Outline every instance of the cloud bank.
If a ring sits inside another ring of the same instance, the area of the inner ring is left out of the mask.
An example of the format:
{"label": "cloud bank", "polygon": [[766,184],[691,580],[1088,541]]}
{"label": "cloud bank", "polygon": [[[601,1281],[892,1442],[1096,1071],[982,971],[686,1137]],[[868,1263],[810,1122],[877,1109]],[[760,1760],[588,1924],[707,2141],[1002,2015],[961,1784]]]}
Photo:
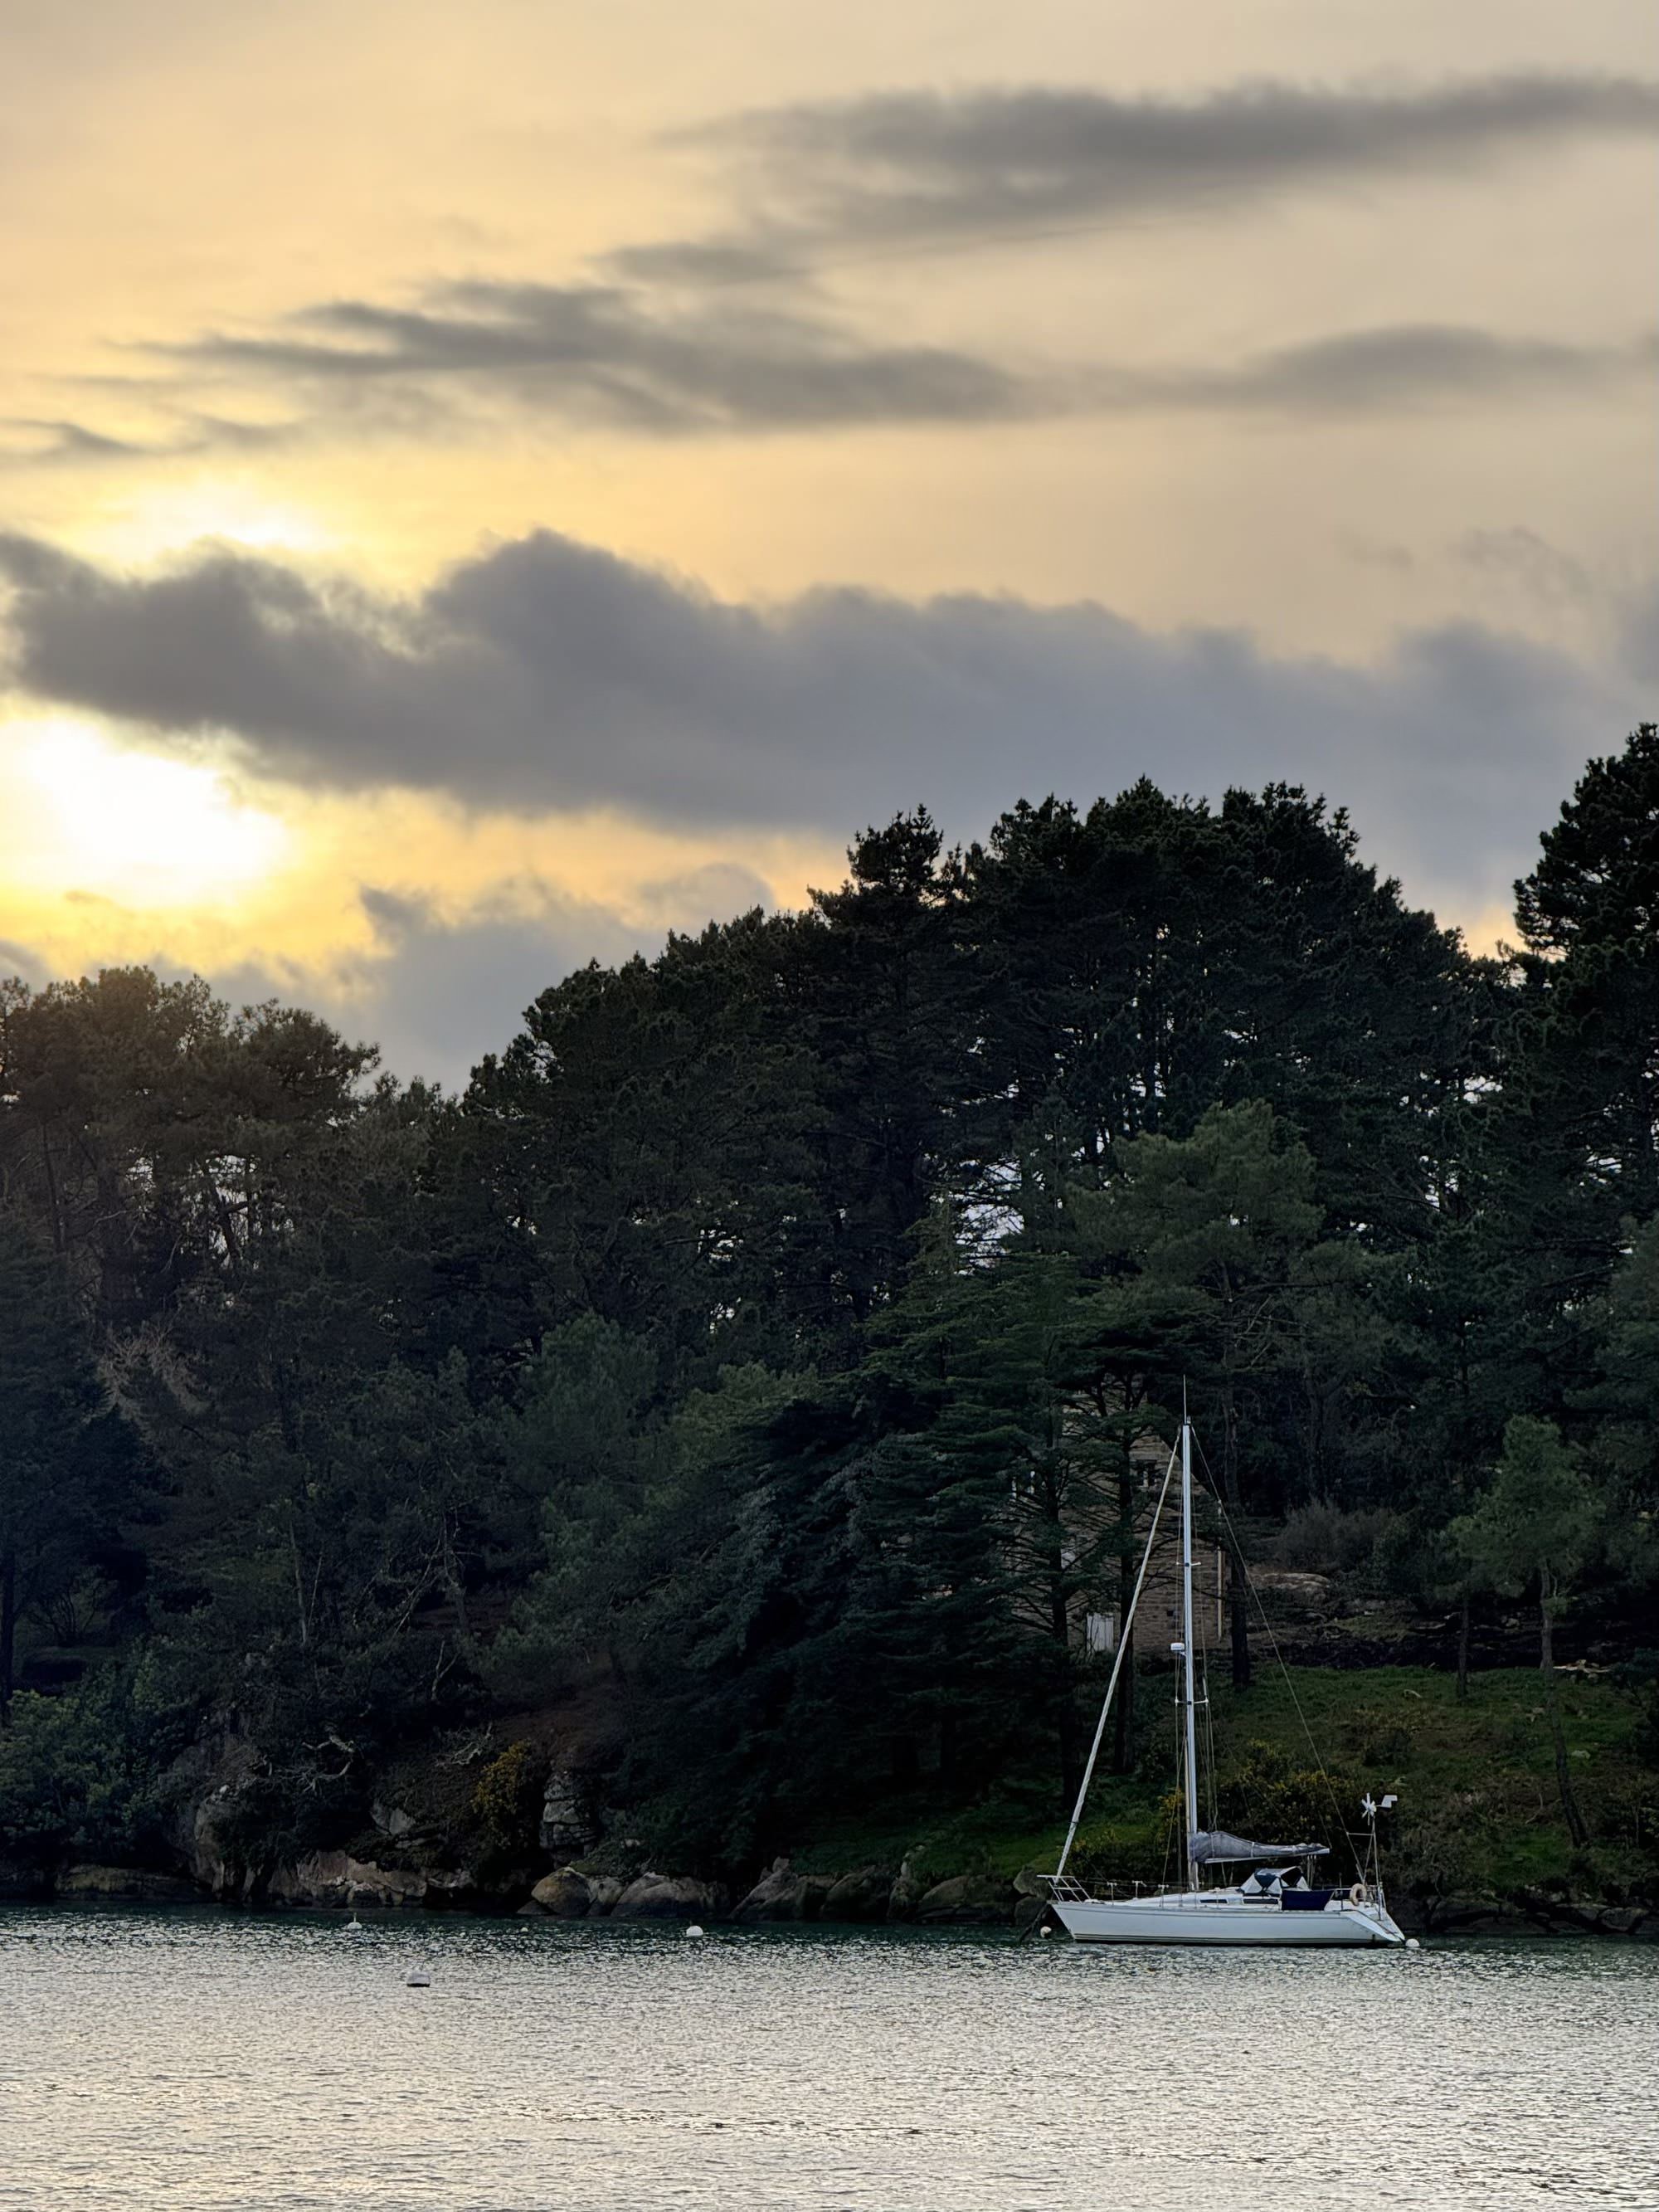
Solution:
{"label": "cloud bank", "polygon": [[1021,359],[1017,349],[902,343],[827,301],[818,279],[849,261],[1182,216],[1217,224],[1285,196],[1337,195],[1423,176],[1482,175],[1501,159],[1659,135],[1659,84],[1628,76],[1511,76],[1403,90],[1251,82],[1182,100],[1043,86],[887,93],[720,117],[673,139],[714,157],[734,207],[765,210],[705,235],[649,239],[599,252],[579,279],[434,281],[307,301],[247,327],[213,327],[143,349],[148,373],[125,380],[160,428],[118,434],[72,411],[0,422],[0,459],[15,466],[112,465],[260,450],[318,436],[410,439],[473,430],[507,412],[572,433],[599,428],[640,438],[747,435],[1200,410],[1305,420],[1591,391],[1652,369],[1651,339],[1568,343],[1522,331],[1430,323],[1315,332],[1227,362]]}
{"label": "cloud bank", "polygon": [[1462,623],[1407,635],[1376,665],[1269,654],[1244,635],[1211,629],[1153,633],[1091,603],[1054,607],[974,594],[913,602],[857,589],[823,589],[774,605],[734,604],[590,546],[542,532],[462,562],[417,599],[394,602],[220,550],[159,576],[112,574],[25,538],[0,539],[0,574],[9,579],[13,680],[41,701],[88,709],[185,742],[228,736],[265,777],[351,792],[396,786],[441,793],[479,808],[539,811],[608,806],[662,825],[839,833],[924,800],[958,834],[976,835],[1003,806],[1054,789],[1085,800],[1146,773],[1170,790],[1198,793],[1281,778],[1310,783],[1351,808],[1376,858],[1465,913],[1500,896],[1589,753],[1617,744],[1643,707],[1637,653],[1602,671],[1520,637]]}
{"label": "cloud bank", "polygon": [[1042,87],[898,92],[739,112],[681,137],[761,171],[779,228],[792,224],[802,237],[869,241],[1236,208],[1308,187],[1464,171],[1565,142],[1650,136],[1659,131],[1659,82],[1627,77],[1533,73],[1392,92],[1267,81],[1236,84],[1197,99],[1122,98],[1104,92]]}
{"label": "cloud bank", "polygon": [[[477,283],[444,288],[416,308],[349,300],[301,311],[276,334],[208,337],[173,350],[192,367],[273,384],[297,411],[293,429],[327,422],[342,404],[356,424],[390,392],[404,410],[412,396],[435,419],[471,400],[506,404],[547,418],[659,437],[1187,412],[1279,415],[1290,419],[1388,412],[1596,389],[1650,372],[1656,351],[1651,337],[1615,345],[1578,345],[1449,324],[1401,325],[1332,334],[1225,362],[1125,367],[1097,361],[1034,367],[951,349],[878,346],[816,313],[707,304],[670,311],[624,291]],[[78,459],[96,439],[69,439],[62,424],[52,458]],[[204,450],[221,433],[199,420],[185,436],[185,450]]]}

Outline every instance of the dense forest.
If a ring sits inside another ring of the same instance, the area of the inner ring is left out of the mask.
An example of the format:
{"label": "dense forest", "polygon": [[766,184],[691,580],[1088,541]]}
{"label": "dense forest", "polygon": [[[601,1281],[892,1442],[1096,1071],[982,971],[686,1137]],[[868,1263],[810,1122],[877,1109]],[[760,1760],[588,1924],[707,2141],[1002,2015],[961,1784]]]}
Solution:
{"label": "dense forest", "polygon": [[[1059,1807],[1086,1750],[1101,1663],[1079,1622],[1121,1608],[1155,1465],[1188,1390],[1232,1545],[1343,1571],[1409,1612],[1450,1669],[1507,1621],[1545,1662],[1586,1655],[1639,1684],[1659,1630],[1659,729],[1588,767],[1517,890],[1514,949],[1480,959],[1362,862],[1346,817],[1285,786],[1197,804],[1140,783],[1109,803],[1018,805],[978,844],[950,851],[924,811],[860,836],[842,886],[554,984],[459,1097],[377,1074],[375,1054],[292,1007],[228,1008],[203,984],[128,969],[0,1000],[0,1850],[131,1860],[156,1850],[191,1746],[229,1731],[246,1747],[234,1815],[252,1859],[345,1842],[365,1829],[384,1775],[424,1747],[489,1744],[473,1806],[503,1837],[563,1730],[599,1810],[689,1864],[750,1866],[858,1808],[1018,1792]],[[1122,1701],[1111,1759],[1132,1771],[1159,1722],[1146,1695]],[[1237,1580],[1231,1671],[1243,1696],[1263,1654]],[[1557,1781],[1576,1840],[1595,1830],[1555,1723]]]}

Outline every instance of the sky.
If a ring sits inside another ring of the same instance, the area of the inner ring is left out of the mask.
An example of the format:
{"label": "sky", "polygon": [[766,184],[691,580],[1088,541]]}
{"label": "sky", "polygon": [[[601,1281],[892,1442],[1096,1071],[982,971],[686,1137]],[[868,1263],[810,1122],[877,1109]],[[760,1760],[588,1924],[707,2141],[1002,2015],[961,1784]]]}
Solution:
{"label": "sky", "polygon": [[1504,934],[1511,885],[1589,755],[1614,750],[1658,692],[1659,49],[1647,0],[1207,0],[843,1],[668,0],[8,0],[0,31],[0,969],[38,983],[133,959],[204,974],[233,1001],[295,998],[380,1046],[391,1068],[456,1083],[561,974],[840,878],[851,836],[920,803],[965,840],[1022,796],[1111,794],[1142,774],[1189,794],[1290,779],[1349,808],[1367,858],[1483,948]]}

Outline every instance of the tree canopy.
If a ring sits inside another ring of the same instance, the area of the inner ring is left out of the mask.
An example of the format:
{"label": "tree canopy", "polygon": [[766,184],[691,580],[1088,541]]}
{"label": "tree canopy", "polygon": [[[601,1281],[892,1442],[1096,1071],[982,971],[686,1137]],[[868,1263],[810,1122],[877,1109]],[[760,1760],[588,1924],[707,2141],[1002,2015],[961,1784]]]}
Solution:
{"label": "tree canopy", "polygon": [[[1375,1571],[1433,1603],[1535,1601],[1543,1632],[1631,1643],[1651,1589],[1659,1311],[1659,738],[1650,726],[1586,772],[1517,892],[1518,951],[1481,960],[1363,863],[1347,817],[1294,787],[1176,800],[1143,781],[1113,800],[1021,804],[963,850],[919,811],[860,836],[842,885],[552,983],[458,1098],[398,1085],[314,1016],[126,969],[39,991],[0,987],[0,1709],[22,1760],[64,1762],[62,1826],[118,1818],[84,1783],[101,1729],[121,1736],[119,1820],[146,1818],[143,1767],[211,1726],[248,1741],[283,1843],[349,1837],[399,1749],[512,1712],[564,1715],[612,1802],[716,1860],[785,1848],[829,1809],[910,1792],[966,1800],[995,1784],[1052,1802],[1074,1777],[1098,1628],[1121,1615],[1152,1459],[1188,1394],[1237,1543],[1317,1511],[1371,1531]],[[1250,1635],[1236,1578],[1234,1674],[1249,1681]],[[1115,1753],[1138,1756],[1132,1694]]]}

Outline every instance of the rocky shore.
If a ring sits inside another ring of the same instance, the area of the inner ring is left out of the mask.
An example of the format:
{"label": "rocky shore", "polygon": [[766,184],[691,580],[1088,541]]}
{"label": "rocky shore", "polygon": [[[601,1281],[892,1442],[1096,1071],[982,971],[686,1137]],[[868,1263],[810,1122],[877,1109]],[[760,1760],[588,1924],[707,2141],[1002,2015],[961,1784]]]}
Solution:
{"label": "rocky shore", "polygon": [[[798,1871],[781,1858],[739,1896],[721,1883],[645,1867],[629,1876],[572,1863],[555,1868],[526,1889],[522,1882],[495,1888],[466,1870],[392,1866],[337,1851],[310,1854],[257,1881],[203,1880],[152,1869],[77,1863],[55,1871],[0,1865],[0,1899],[70,1901],[106,1900],[173,1905],[209,1903],[270,1909],[438,1911],[551,1918],[739,1924],[908,1924],[1028,1929],[1042,1917],[1047,1888],[1030,1869],[1012,1877],[974,1872],[936,1880],[919,1876],[907,1860],[896,1870],[872,1865],[841,1874]],[[1659,1908],[1579,1901],[1528,1890],[1498,1899],[1391,1899],[1391,1909],[1407,1932],[1432,1936],[1543,1934],[1659,1942]]]}
{"label": "rocky shore", "polygon": [[[540,1770],[518,1840],[507,1852],[474,1850],[462,1828],[437,1818],[420,1784],[433,1771],[392,1779],[372,1804],[372,1825],[351,1847],[314,1850],[287,1859],[248,1856],[244,1807],[255,1765],[252,1747],[231,1729],[205,1736],[177,1762],[172,1814],[143,1864],[0,1861],[0,1900],[118,1900],[281,1910],[444,1911],[560,1919],[756,1924],[899,1924],[1029,1930],[1043,1917],[1048,1889],[1039,1870],[942,1872],[938,1847],[918,1844],[895,1864],[872,1862],[833,1872],[780,1857],[744,1888],[652,1863],[647,1846],[629,1836],[629,1815],[604,1807],[589,1773],[556,1761]],[[1571,1898],[1559,1884],[1480,1896],[1415,1893],[1403,1881],[1393,1886],[1389,1905],[1402,1928],[1419,1936],[1546,1934],[1659,1942],[1659,1905],[1638,1897]],[[495,1748],[485,1737],[465,1763],[473,1767]]]}

